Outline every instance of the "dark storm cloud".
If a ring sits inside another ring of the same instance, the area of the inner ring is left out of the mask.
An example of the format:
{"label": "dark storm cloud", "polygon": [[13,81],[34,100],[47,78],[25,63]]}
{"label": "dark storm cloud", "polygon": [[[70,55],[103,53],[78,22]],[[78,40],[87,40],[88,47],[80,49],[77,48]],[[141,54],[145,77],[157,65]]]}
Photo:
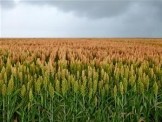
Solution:
{"label": "dark storm cloud", "polygon": [[45,0],[34,1],[30,0],[30,1],[23,0],[20,1],[34,5],[44,5],[53,6],[60,10],[60,11],[67,12],[72,12],[77,16],[92,18],[100,18],[111,17],[123,14],[124,12],[128,10],[131,4],[131,2],[130,1],[120,0],[111,0],[113,1],[107,0],[100,1],[98,0],[86,0],[88,1],[82,0],[66,0],[62,1],[50,0],[51,1]]}
{"label": "dark storm cloud", "polygon": [[[161,19],[162,11],[162,0],[19,0],[20,3],[33,5],[42,6],[52,6],[63,12],[71,12],[77,16],[82,17],[93,18],[105,18],[112,17],[124,14],[129,11],[133,4],[144,4],[144,7],[149,8],[154,11],[156,11],[155,15],[156,13]],[[14,0],[1,0],[2,7],[9,8],[14,6],[15,5]],[[145,11],[146,10],[142,10],[141,12]],[[143,7],[142,5],[141,7]]]}
{"label": "dark storm cloud", "polygon": [[[12,11],[13,6],[18,6],[14,8],[21,8],[22,12],[19,16],[24,16],[25,19],[21,22],[28,23],[28,22],[24,21],[29,18],[26,16],[30,13],[32,21],[30,26],[34,28],[36,24],[39,27],[45,28],[48,30],[53,30],[52,26],[56,23],[57,18],[59,18],[58,24],[60,23],[60,35],[65,36],[61,32],[65,30],[69,31],[65,31],[67,35],[71,35],[76,37],[85,36],[106,37],[110,36],[117,37],[162,37],[162,23],[161,25],[162,19],[162,0],[19,0],[19,2],[14,2],[13,0],[9,0],[13,2],[4,2],[4,1],[0,3],[3,8],[12,8],[6,10]],[[47,18],[46,21],[42,21],[42,24],[34,21],[35,16],[42,18]],[[61,26],[66,20],[69,21],[69,24],[65,24],[65,27]],[[72,16],[73,19],[69,19],[68,16]],[[50,31],[48,35],[52,35],[52,31]],[[44,12],[46,9],[46,13],[42,14],[41,12]],[[32,34],[35,32],[31,30]],[[53,14],[51,13],[58,13],[59,14]],[[34,10],[37,10],[34,14]],[[47,26],[43,26],[44,23]],[[28,32],[25,30],[26,33],[30,33]],[[76,19],[78,21],[75,23]],[[45,16],[49,14],[49,16]],[[25,25],[22,24],[21,26]],[[6,23],[8,22],[3,22]],[[39,35],[39,31],[38,32]]]}
{"label": "dark storm cloud", "polygon": [[139,37],[162,37],[162,23],[161,25],[162,17],[162,6],[161,8],[162,3],[161,1],[151,2],[153,1],[150,1],[146,2],[135,2],[130,10],[125,16],[122,21],[124,22],[125,28],[123,26],[122,30],[124,34],[125,33],[128,35],[137,35]]}

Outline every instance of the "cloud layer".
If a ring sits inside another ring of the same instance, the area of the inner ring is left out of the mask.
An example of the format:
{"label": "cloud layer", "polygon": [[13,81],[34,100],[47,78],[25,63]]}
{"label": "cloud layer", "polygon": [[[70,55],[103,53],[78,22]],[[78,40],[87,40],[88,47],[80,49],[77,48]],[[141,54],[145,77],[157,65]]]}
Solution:
{"label": "cloud layer", "polygon": [[[7,1],[9,2],[3,1],[0,2],[2,8],[2,12],[1,16],[2,20],[2,26],[1,30],[2,32],[2,36],[29,36],[33,37],[33,36],[56,37],[63,37],[67,36],[72,37],[162,37],[162,23],[161,25],[162,17],[162,0],[138,0],[134,1],[128,0],[101,0],[103,1],[95,0],[81,1],[77,0],[73,0],[69,1],[65,0],[60,1],[38,0],[40,1],[32,0],[27,1],[25,0],[19,0],[19,3],[13,0]],[[9,19],[13,19],[12,23]],[[40,19],[37,21],[36,19]]]}
{"label": "cloud layer", "polygon": [[44,5],[53,6],[57,8],[61,11],[66,12],[72,12],[77,16],[81,16],[91,18],[96,18],[111,17],[115,16],[120,15],[126,11],[129,7],[131,2],[127,1],[101,1],[103,2],[97,1],[46,1],[48,2],[42,0],[41,2],[37,1],[31,1],[27,3],[38,5]]}

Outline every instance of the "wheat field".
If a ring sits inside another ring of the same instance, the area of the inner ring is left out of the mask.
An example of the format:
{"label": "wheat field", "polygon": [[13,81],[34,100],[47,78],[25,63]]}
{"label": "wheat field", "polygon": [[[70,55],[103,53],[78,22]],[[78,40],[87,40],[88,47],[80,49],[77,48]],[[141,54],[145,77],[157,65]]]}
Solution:
{"label": "wheat field", "polygon": [[26,39],[15,39],[10,38],[6,39],[0,39],[0,121],[3,122],[79,122],[158,122],[162,121],[162,39],[119,39],[93,39],[89,38],[85,39]]}

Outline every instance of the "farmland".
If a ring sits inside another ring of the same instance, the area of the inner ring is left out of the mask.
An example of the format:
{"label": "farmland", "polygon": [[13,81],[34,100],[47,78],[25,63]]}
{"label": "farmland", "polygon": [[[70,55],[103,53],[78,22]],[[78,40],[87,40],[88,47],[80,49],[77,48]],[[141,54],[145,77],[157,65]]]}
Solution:
{"label": "farmland", "polygon": [[30,121],[34,122],[38,121],[47,122],[87,122],[137,122],[157,122],[162,121],[162,39],[0,39],[0,122],[20,121],[25,122]]}

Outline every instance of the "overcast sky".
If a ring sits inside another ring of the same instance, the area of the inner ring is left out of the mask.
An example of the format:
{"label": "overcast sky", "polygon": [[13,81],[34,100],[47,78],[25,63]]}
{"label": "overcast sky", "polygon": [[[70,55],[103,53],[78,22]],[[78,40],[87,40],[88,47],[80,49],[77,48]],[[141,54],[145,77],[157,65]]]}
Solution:
{"label": "overcast sky", "polygon": [[162,37],[162,0],[0,0],[0,37]]}

